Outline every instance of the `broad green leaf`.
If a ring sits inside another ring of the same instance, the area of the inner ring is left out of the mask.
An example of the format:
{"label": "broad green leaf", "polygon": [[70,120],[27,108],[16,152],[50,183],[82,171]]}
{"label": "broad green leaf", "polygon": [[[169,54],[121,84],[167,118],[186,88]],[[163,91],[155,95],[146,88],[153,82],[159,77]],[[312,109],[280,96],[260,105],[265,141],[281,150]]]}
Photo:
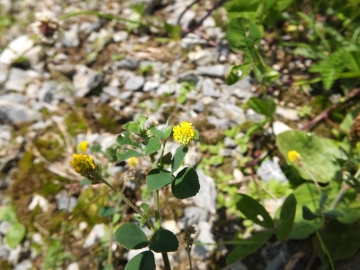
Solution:
{"label": "broad green leaf", "polygon": [[249,1],[241,0],[237,0],[235,1],[227,1],[224,5],[227,11],[229,19],[231,19],[237,17],[243,17],[253,21],[255,21],[256,17],[256,9],[257,11],[259,4],[263,1],[261,0],[255,0]]}
{"label": "broad green leaf", "polygon": [[7,232],[5,236],[5,241],[8,246],[13,249],[21,242],[25,235],[26,231],[25,226],[18,222],[14,224],[13,224],[9,230]]}
{"label": "broad green leaf", "polygon": [[152,169],[148,174],[146,177],[146,182],[149,189],[151,191],[157,190],[173,182],[174,178],[171,172],[165,170],[157,169]]}
{"label": "broad green leaf", "polygon": [[226,84],[230,85],[235,83],[240,80],[241,80],[249,75],[251,71],[252,65],[252,63],[245,63],[241,65],[233,65],[226,76]]}
{"label": "broad green leaf", "polygon": [[259,98],[255,97],[253,97],[249,99],[247,103],[254,111],[262,115],[266,116],[270,118],[273,117],[274,114],[276,109],[276,105],[273,99],[271,98],[267,98],[263,100]]}
{"label": "broad green leaf", "polygon": [[91,152],[95,153],[99,153],[103,150],[101,150],[101,146],[99,145],[95,145],[91,147]]}
{"label": "broad green leaf", "polygon": [[182,170],[176,175],[175,179],[172,183],[172,192],[175,197],[179,199],[183,199],[195,196],[199,191],[200,189],[200,185],[197,173],[193,168],[187,167]]}
{"label": "broad green leaf", "polygon": [[[360,245],[360,227],[358,223],[347,224],[343,224],[335,220],[331,220],[327,226],[325,235],[322,236],[323,241],[333,261],[344,258],[347,258],[355,253],[359,249]],[[318,256],[322,259],[326,259],[327,256],[324,253],[322,249],[318,249]],[[313,241],[318,241],[318,239],[313,238]]]}
{"label": "broad green leaf", "polygon": [[320,196],[314,184],[310,183],[304,183],[298,187],[294,190],[294,194],[297,201],[297,204],[295,218],[292,230],[289,236],[290,239],[304,239],[314,232],[319,229],[323,226],[323,218],[321,217],[317,218],[313,220],[305,220],[303,217],[303,208],[304,204],[311,212],[317,212],[319,204]]}
{"label": "broad green leaf", "polygon": [[172,169],[173,174],[181,165],[188,151],[188,147],[184,146],[179,146],[176,150],[173,158]]}
{"label": "broad green leaf", "polygon": [[346,115],[340,125],[340,129],[346,131],[346,132],[350,132],[351,127],[353,124],[356,117],[360,112],[360,106],[359,106],[352,111],[346,114]]}
{"label": "broad green leaf", "polygon": [[330,210],[325,212],[324,211],[323,215],[328,218],[332,219],[336,219],[340,217],[343,217],[343,215],[340,211],[336,210]]}
{"label": "broad green leaf", "polygon": [[117,157],[120,161],[124,161],[132,157],[140,157],[146,155],[144,154],[143,154],[131,149],[128,149],[123,152],[121,152],[121,149],[118,149],[117,154],[116,152],[117,156]]}
{"label": "broad green leaf", "polygon": [[155,270],[156,268],[155,260],[154,258],[154,254],[150,251],[143,251],[132,258],[127,264],[125,268],[125,270],[145,270],[143,269],[150,270]]}
{"label": "broad green leaf", "polygon": [[0,209],[0,221],[6,221],[10,223],[16,223],[17,221],[16,213],[14,207],[12,206],[1,206]]}
{"label": "broad green leaf", "polygon": [[297,204],[295,196],[291,193],[285,200],[281,208],[280,217],[280,219],[276,221],[275,231],[278,240],[285,240],[291,232],[293,225],[296,212],[296,206]]}
{"label": "broad green leaf", "polygon": [[137,122],[139,126],[141,131],[144,130],[145,130],[144,123],[145,125],[145,121],[149,118],[148,117],[144,115],[141,115],[137,118],[136,122]]}
{"label": "broad green leaf", "polygon": [[130,132],[140,135],[141,133],[141,129],[139,124],[135,122],[129,122],[127,123],[122,126],[123,128],[124,129]]}
{"label": "broad green leaf", "polygon": [[155,232],[150,241],[149,248],[154,251],[159,253],[168,252],[172,252],[177,250],[179,246],[179,243],[177,238],[174,233],[168,230],[162,229],[160,229]]}
{"label": "broad green leaf", "polygon": [[147,145],[146,144],[145,150],[145,154],[148,155],[153,153],[161,149],[161,143],[160,138],[156,137],[154,138],[150,138]]}
{"label": "broad green leaf", "polygon": [[353,188],[347,190],[340,201],[337,205],[336,210],[337,210],[342,213],[343,217],[339,217],[336,219],[342,223],[348,224],[357,221],[360,217],[360,201],[359,197],[357,193]]}
{"label": "broad green leaf", "polygon": [[302,206],[303,214],[303,219],[308,220],[313,220],[319,218],[320,216],[314,213],[305,205]]}
{"label": "broad green leaf", "polygon": [[138,143],[130,138],[131,133],[126,131],[127,132],[123,132],[119,135],[118,136],[116,140],[118,144],[123,145],[131,145],[137,147],[139,147],[139,143]]}
{"label": "broad green leaf", "polygon": [[[341,153],[339,147],[332,140],[318,137],[315,135],[309,134],[303,131],[292,130],[284,132],[277,136],[276,141],[279,149],[285,158],[288,164],[293,165],[299,173],[301,177],[308,180],[312,180],[312,176],[308,174],[308,170],[319,183],[329,183],[331,180],[336,179],[341,175],[341,168],[337,161],[338,158],[341,158]],[[296,150],[301,156],[301,160],[302,166],[297,166],[289,161],[287,155],[290,150]]]}
{"label": "broad green leaf", "polygon": [[249,238],[240,240],[241,241],[237,241],[237,245],[234,250],[232,250],[228,256],[227,255],[226,262],[227,264],[231,264],[244,258],[255,251],[267,242],[270,237],[272,236],[272,232],[266,232],[258,234],[257,234]]}
{"label": "broad green leaf", "polygon": [[245,216],[247,218],[253,221],[253,222],[266,228],[273,228],[274,226],[273,221],[271,217],[264,207],[256,200],[249,196],[244,194],[236,194],[236,199],[235,197],[236,205],[237,209],[242,212]]}
{"label": "broad green leaf", "polygon": [[133,223],[129,222],[123,224],[116,230],[114,235],[114,239],[123,246],[128,249],[140,249],[145,247],[148,246],[149,242],[144,232],[137,226]]}
{"label": "broad green leaf", "polygon": [[321,192],[320,196],[319,207],[319,211],[322,211],[324,209],[325,203],[326,203],[328,198],[328,194],[323,192]]}
{"label": "broad green leaf", "polygon": [[227,27],[226,37],[228,41],[230,47],[235,50],[241,50],[245,48],[250,49],[254,49],[254,46],[260,42],[262,36],[259,30],[255,24],[249,20],[244,18],[233,18],[229,23]]}
{"label": "broad green leaf", "polygon": [[166,137],[164,133],[164,132],[161,131],[156,128],[157,127],[152,126],[150,129],[150,130],[153,135],[162,139],[165,139]]}
{"label": "broad green leaf", "polygon": [[99,211],[99,216],[103,217],[107,217],[112,216],[116,213],[115,209],[113,207],[103,206],[105,207],[101,207]]}

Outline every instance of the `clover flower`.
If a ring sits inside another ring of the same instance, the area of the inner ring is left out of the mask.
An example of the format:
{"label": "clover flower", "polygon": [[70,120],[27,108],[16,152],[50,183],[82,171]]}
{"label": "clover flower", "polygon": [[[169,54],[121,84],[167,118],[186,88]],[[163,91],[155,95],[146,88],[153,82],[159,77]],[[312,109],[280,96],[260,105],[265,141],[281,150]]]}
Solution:
{"label": "clover flower", "polygon": [[301,156],[296,150],[292,150],[288,152],[288,158],[290,162],[296,162],[301,160]]}
{"label": "clover flower", "polygon": [[86,141],[81,141],[77,146],[78,150],[81,152],[85,152],[87,149],[89,145],[90,144]]}
{"label": "clover flower", "polygon": [[135,167],[138,163],[138,159],[136,157],[132,157],[128,159],[128,165],[132,167]]}
{"label": "clover flower", "polygon": [[100,167],[96,164],[95,163],[93,158],[87,155],[79,154],[74,154],[73,156],[73,160],[70,161],[71,166],[74,168],[75,172],[76,172],[89,179],[91,183],[91,184],[95,184],[103,182],[102,181],[101,173],[100,171]]}
{"label": "clover flower", "polygon": [[186,122],[187,121],[183,121],[178,125],[174,126],[173,131],[173,136],[176,141],[178,141],[181,145],[186,146],[193,140],[195,136],[195,132],[192,126],[192,123]]}
{"label": "clover flower", "polygon": [[34,33],[40,38],[42,42],[47,43],[53,43],[58,37],[59,33],[59,29],[61,24],[53,14],[49,12],[39,12],[35,14],[36,21],[32,24],[31,23],[31,27]]}

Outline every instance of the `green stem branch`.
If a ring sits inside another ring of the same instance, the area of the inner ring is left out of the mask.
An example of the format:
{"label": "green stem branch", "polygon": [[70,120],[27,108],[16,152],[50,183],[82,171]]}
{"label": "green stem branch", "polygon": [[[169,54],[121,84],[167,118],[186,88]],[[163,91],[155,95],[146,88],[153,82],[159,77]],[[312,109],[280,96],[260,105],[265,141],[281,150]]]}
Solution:
{"label": "green stem branch", "polygon": [[105,184],[118,194],[124,202],[125,202],[138,214],[145,220],[149,227],[153,230],[155,230],[154,226],[143,214],[137,207],[120,192],[114,188],[111,184],[104,179],[102,178],[103,183]]}

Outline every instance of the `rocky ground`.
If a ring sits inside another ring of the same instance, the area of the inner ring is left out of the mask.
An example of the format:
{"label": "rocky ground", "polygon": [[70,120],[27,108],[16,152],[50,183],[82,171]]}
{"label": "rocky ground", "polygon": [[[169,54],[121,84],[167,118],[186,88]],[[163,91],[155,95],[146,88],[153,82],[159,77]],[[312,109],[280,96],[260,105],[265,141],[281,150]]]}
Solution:
{"label": "rocky ground", "polygon": [[[82,179],[72,171],[69,162],[79,141],[88,140],[90,147],[99,146],[110,158],[110,163],[101,155],[94,154],[98,161],[107,167],[110,181],[119,187],[124,186],[126,194],[138,202],[147,198],[141,191],[144,184],[143,179],[124,181],[129,166],[111,159],[112,149],[116,149],[115,140],[123,124],[143,114],[149,115],[148,124],[164,124],[170,115],[174,124],[184,120],[192,122],[199,129],[201,141],[211,145],[220,145],[216,154],[202,149],[200,143],[192,144],[186,164],[197,167],[202,191],[190,201],[176,202],[165,192],[169,204],[163,200],[166,227],[177,233],[180,239],[185,225],[195,225],[198,232],[195,241],[211,244],[232,238],[237,231],[245,232],[238,217],[216,208],[219,177],[215,172],[219,170],[228,177],[228,183],[237,189],[246,190],[250,172],[240,168],[267,145],[260,141],[250,143],[246,152],[233,140],[244,136],[247,127],[263,118],[243,104],[251,97],[260,95],[259,86],[249,77],[231,85],[225,84],[225,76],[231,64],[242,62],[242,55],[231,51],[227,45],[223,26],[226,21],[226,13],[222,7],[213,12],[195,29],[191,28],[214,6],[214,1],[201,1],[182,14],[191,1],[137,1],[140,5],[134,6],[135,1],[63,1],[53,0],[35,1],[31,0],[21,1],[0,0],[1,12],[9,17],[10,22],[2,27],[0,59],[0,194],[2,209],[12,204],[18,220],[26,226],[26,237],[16,248],[6,245],[5,236],[14,224],[3,220],[0,224],[0,269],[100,269],[107,256],[107,246],[113,248],[115,269],[123,269],[125,261],[132,254],[104,239],[112,228],[108,219],[97,215],[101,205],[113,205],[115,200],[105,187],[79,184]],[[290,94],[301,97],[291,101],[286,97],[279,99],[273,133],[278,134],[300,124],[298,101],[305,96],[291,89]],[[193,258],[197,269],[225,269],[224,259],[229,246],[199,245],[193,248]],[[58,36],[54,42],[45,43],[30,25],[36,21],[36,12],[51,12],[54,19],[58,18],[61,23]],[[262,163],[257,172],[258,176],[265,181],[272,179],[287,181],[278,164],[279,159],[273,158]],[[263,252],[258,260],[241,263],[226,269],[265,269],[267,264],[275,263],[276,255]],[[188,269],[185,251],[181,249],[170,256],[174,269]],[[106,18],[89,14],[81,14],[61,20],[61,16],[80,11],[96,11],[131,20],[123,21],[114,17]],[[281,51],[275,50],[274,68],[281,69]],[[290,68],[303,71],[309,63],[294,61]],[[164,20],[170,25],[181,25],[182,34],[175,29],[166,31],[163,26]],[[242,127],[235,137],[225,136],[224,131],[236,127]],[[278,207],[278,200],[269,200],[269,209]],[[279,81],[286,83],[290,77],[284,74]],[[124,211],[122,221],[132,218]],[[274,89],[273,96],[280,97],[280,90]],[[177,146],[169,142],[169,150]],[[143,160],[142,168],[148,164]]]}

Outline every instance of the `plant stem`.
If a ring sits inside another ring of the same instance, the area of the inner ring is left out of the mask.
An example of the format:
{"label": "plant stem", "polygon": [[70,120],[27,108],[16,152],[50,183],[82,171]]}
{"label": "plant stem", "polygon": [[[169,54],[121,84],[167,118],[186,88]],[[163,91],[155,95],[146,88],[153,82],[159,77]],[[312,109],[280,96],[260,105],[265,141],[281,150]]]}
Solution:
{"label": "plant stem", "polygon": [[340,201],[345,193],[350,187],[350,186],[346,184],[347,185],[343,185],[339,192],[333,201],[329,208],[331,210],[335,209],[337,205]]}
{"label": "plant stem", "polygon": [[190,250],[187,251],[189,262],[190,270],[194,269],[192,267],[192,263],[191,259]]}
{"label": "plant stem", "polygon": [[171,267],[170,262],[168,256],[168,254],[166,253],[162,253],[163,260],[164,264],[165,270],[171,270]]}
{"label": "plant stem", "polygon": [[145,220],[149,227],[153,230],[155,230],[154,226],[142,213],[137,207],[120,192],[114,188],[111,184],[104,179],[102,178],[103,183],[105,184],[118,194],[121,198],[124,201],[138,214]]}
{"label": "plant stem", "polygon": [[159,197],[159,190],[155,190],[153,193],[154,199],[154,204],[155,216],[155,220],[156,224],[155,225],[156,229],[160,229],[161,225],[160,213],[159,208],[160,210]]}
{"label": "plant stem", "polygon": [[327,256],[329,260],[329,262],[331,266],[332,270],[336,270],[335,269],[332,259],[328,250],[325,244],[322,239],[322,238],[318,230],[317,229],[316,234],[320,243],[321,247],[322,248],[324,252]]}
{"label": "plant stem", "polygon": [[319,185],[314,176],[306,166],[302,161],[301,164],[306,172],[306,174],[307,172],[313,181],[319,193],[320,194],[321,194],[321,190]]}

